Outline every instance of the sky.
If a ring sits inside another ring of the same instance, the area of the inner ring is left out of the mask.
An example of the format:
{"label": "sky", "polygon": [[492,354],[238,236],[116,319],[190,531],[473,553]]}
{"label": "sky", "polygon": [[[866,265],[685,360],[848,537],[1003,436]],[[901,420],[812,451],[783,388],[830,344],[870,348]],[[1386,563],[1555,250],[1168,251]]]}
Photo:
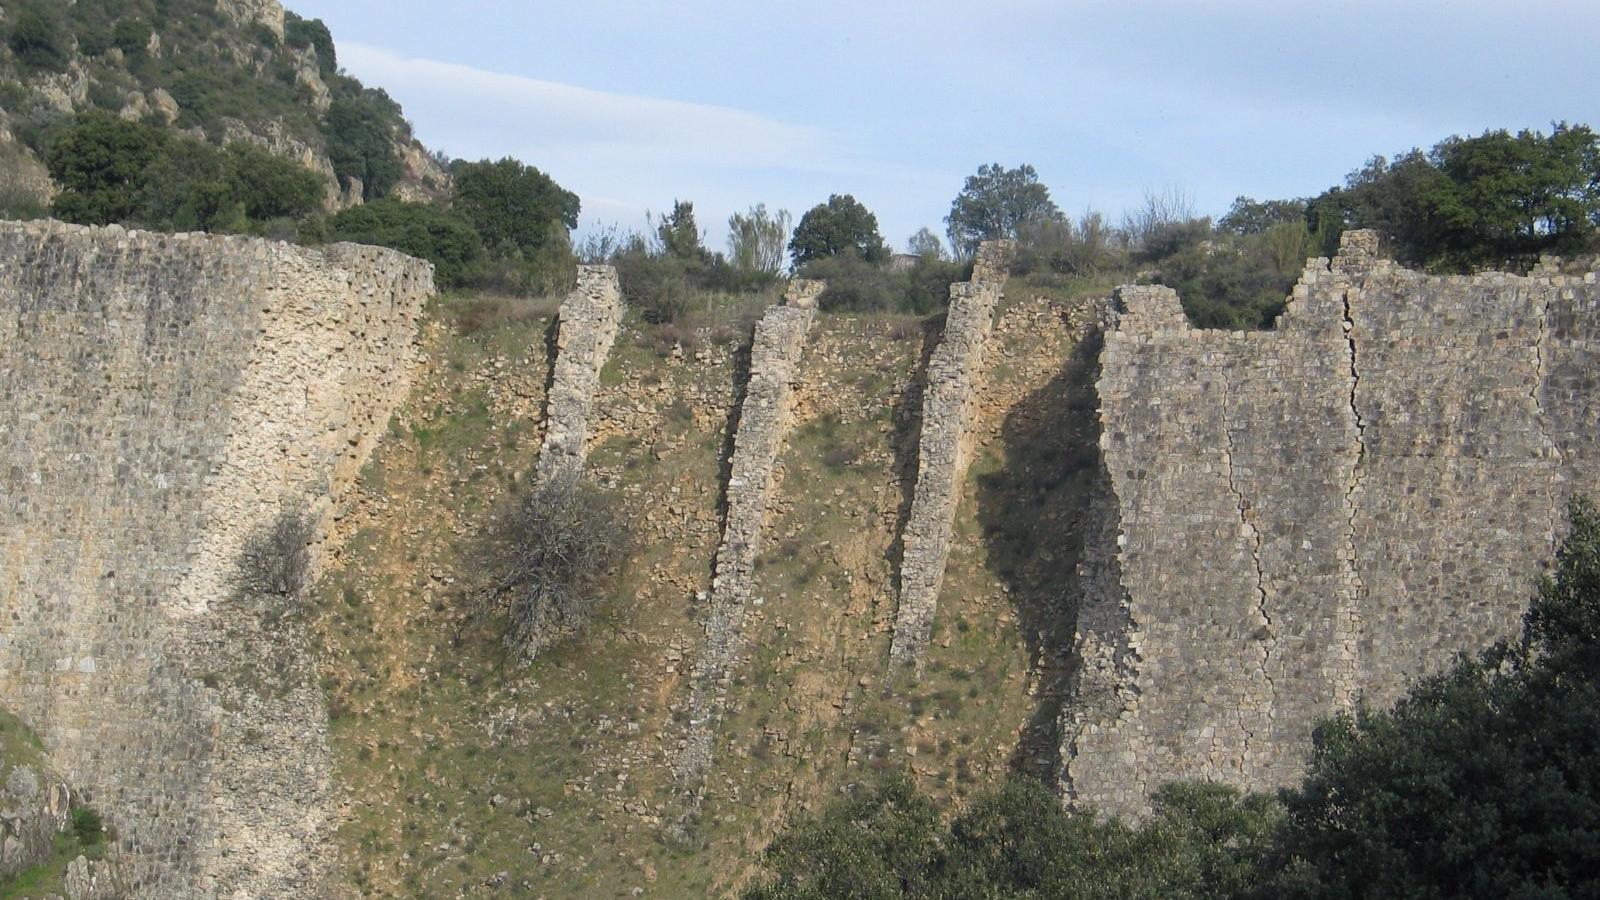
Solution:
{"label": "sky", "polygon": [[1595,0],[991,0],[980,3],[843,0],[635,3],[618,0],[446,3],[435,0],[287,0],[294,12],[328,22],[344,69],[398,99],[425,145],[465,159],[516,157],[541,169],[582,198],[579,236],[597,227],[640,228],[679,199],[691,201],[712,248],[723,246],[728,215],[757,203],[798,216],[833,193],[851,194],[876,213],[885,239],[898,248],[922,225],[942,234],[951,201],[980,164],[1032,165],[1064,212],[1099,209],[1115,219],[1150,192],[1182,190],[1200,214],[1221,215],[1239,194],[1262,199],[1320,194],[1370,158],[1494,128],[1547,130],[1553,121],[1600,124],[1600,3]]}

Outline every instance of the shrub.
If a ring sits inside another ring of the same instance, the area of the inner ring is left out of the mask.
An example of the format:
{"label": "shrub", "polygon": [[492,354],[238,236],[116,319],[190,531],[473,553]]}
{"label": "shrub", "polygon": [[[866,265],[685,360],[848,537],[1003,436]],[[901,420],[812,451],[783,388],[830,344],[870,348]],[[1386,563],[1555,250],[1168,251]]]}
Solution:
{"label": "shrub", "polygon": [[831,804],[821,816],[797,823],[777,837],[765,851],[765,862],[774,873],[771,881],[744,892],[744,900],[787,900],[791,898],[858,898],[862,900],[925,896],[941,851],[942,825],[937,807],[903,775],[892,775],[859,786]]}
{"label": "shrub", "polygon": [[906,282],[904,277],[885,268],[851,255],[817,258],[800,269],[803,277],[826,280],[828,286],[819,299],[819,308],[832,311],[887,311],[899,308],[905,295]]}
{"label": "shrub", "polygon": [[104,841],[106,836],[102,818],[93,808],[79,806],[72,809],[72,830],[81,847],[86,849],[99,847]]}
{"label": "shrub", "polygon": [[43,217],[48,209],[48,200],[40,179],[29,172],[33,164],[17,149],[0,151],[0,218],[13,219],[30,219]]}
{"label": "shrub", "polygon": [[504,644],[525,661],[530,661],[546,646],[577,633],[595,616],[626,549],[625,535],[616,498],[587,482],[558,479],[515,498],[490,536],[489,558],[492,581],[484,593],[490,608],[504,608],[508,616]]}
{"label": "shrub", "polygon": [[112,31],[112,43],[130,59],[144,56],[147,52],[150,39],[153,33],[149,24],[139,19],[122,19],[117,22]]}
{"label": "shrub", "polygon": [[481,258],[483,250],[478,234],[465,222],[449,212],[431,204],[410,203],[394,199],[384,199],[343,210],[328,221],[327,233],[330,239],[385,246],[433,262],[437,281],[444,286],[454,286],[462,282],[469,268]]}
{"label": "shrub", "polygon": [[964,280],[967,276],[966,264],[923,255],[904,275],[905,284],[903,296],[895,308],[899,311],[925,316],[948,307],[950,285]]}
{"label": "shrub", "polygon": [[325,75],[337,71],[337,60],[335,47],[330,31],[321,19],[305,19],[291,12],[285,12],[285,41],[288,46],[299,49],[311,48],[315,50],[320,71]]}
{"label": "shrub", "polygon": [[1281,310],[1307,256],[1314,249],[1314,239],[1303,223],[1283,223],[1264,232],[1243,237],[1216,234],[1204,239],[1188,240],[1155,264],[1154,280],[1178,290],[1186,313],[1197,326],[1211,328],[1253,329],[1270,327]]}
{"label": "shrub", "polygon": [[[745,893],[746,900],[797,900],[815,898],[1070,898],[1216,898],[1242,896],[1255,886],[1261,862],[1269,851],[1281,811],[1271,798],[1213,784],[1181,783],[1164,786],[1154,798],[1155,814],[1137,826],[1067,810],[1041,783],[1016,777],[978,796],[945,827],[934,804],[902,776],[889,774],[881,783],[865,785],[829,805],[820,816],[794,823],[772,843],[765,856],[771,877]],[[958,760],[958,779],[972,779],[965,766]]]}
{"label": "shrub", "polygon": [[614,262],[624,298],[628,304],[638,309],[647,323],[662,324],[676,321],[687,312],[694,290],[690,280],[688,263],[677,257],[668,255],[653,255],[641,246],[636,245],[618,256]]}

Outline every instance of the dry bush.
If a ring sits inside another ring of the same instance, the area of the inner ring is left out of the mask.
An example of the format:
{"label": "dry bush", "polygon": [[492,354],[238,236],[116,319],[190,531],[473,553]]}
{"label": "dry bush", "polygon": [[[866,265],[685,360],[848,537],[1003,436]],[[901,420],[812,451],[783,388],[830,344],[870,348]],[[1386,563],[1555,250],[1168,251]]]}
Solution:
{"label": "dry bush", "polygon": [[581,631],[593,618],[607,594],[626,550],[626,535],[616,497],[587,482],[558,480],[515,498],[490,535],[489,560],[492,580],[484,594],[488,609],[504,609],[508,617],[504,643],[525,661],[531,661],[542,649]]}

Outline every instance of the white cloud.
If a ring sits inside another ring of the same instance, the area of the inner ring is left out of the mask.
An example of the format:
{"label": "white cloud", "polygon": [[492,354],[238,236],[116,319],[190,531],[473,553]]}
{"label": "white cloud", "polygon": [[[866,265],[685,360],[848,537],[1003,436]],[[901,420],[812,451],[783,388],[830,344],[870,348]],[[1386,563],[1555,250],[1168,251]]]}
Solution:
{"label": "white cloud", "polygon": [[[727,167],[782,167],[801,164],[830,154],[832,141],[824,130],[781,122],[746,111],[718,106],[603,91],[427,59],[404,57],[385,49],[357,43],[340,44],[340,62],[368,83],[382,86],[403,101],[408,113],[465,146],[445,146],[446,150],[463,155],[495,156],[511,152],[527,153],[530,160],[561,158],[618,165],[668,163]],[[513,136],[516,148],[504,140]]]}

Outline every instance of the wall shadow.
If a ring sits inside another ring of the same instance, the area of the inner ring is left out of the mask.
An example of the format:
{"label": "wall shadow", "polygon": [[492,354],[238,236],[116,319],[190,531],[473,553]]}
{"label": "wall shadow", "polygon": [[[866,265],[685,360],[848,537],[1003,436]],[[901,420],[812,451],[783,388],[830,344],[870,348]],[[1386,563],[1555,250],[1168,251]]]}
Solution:
{"label": "wall shadow", "polygon": [[1003,463],[998,471],[977,478],[977,510],[990,568],[997,580],[1006,586],[1029,657],[1036,704],[1015,748],[1012,763],[1017,772],[1040,776],[1052,784],[1060,764],[1060,713],[1070,687],[1072,647],[1081,590],[1077,568],[1083,549],[1091,496],[1099,473],[1099,428],[1095,383],[1103,337],[1097,328],[1084,335],[1061,371],[1045,385],[1029,394],[1010,412],[1002,426]]}

